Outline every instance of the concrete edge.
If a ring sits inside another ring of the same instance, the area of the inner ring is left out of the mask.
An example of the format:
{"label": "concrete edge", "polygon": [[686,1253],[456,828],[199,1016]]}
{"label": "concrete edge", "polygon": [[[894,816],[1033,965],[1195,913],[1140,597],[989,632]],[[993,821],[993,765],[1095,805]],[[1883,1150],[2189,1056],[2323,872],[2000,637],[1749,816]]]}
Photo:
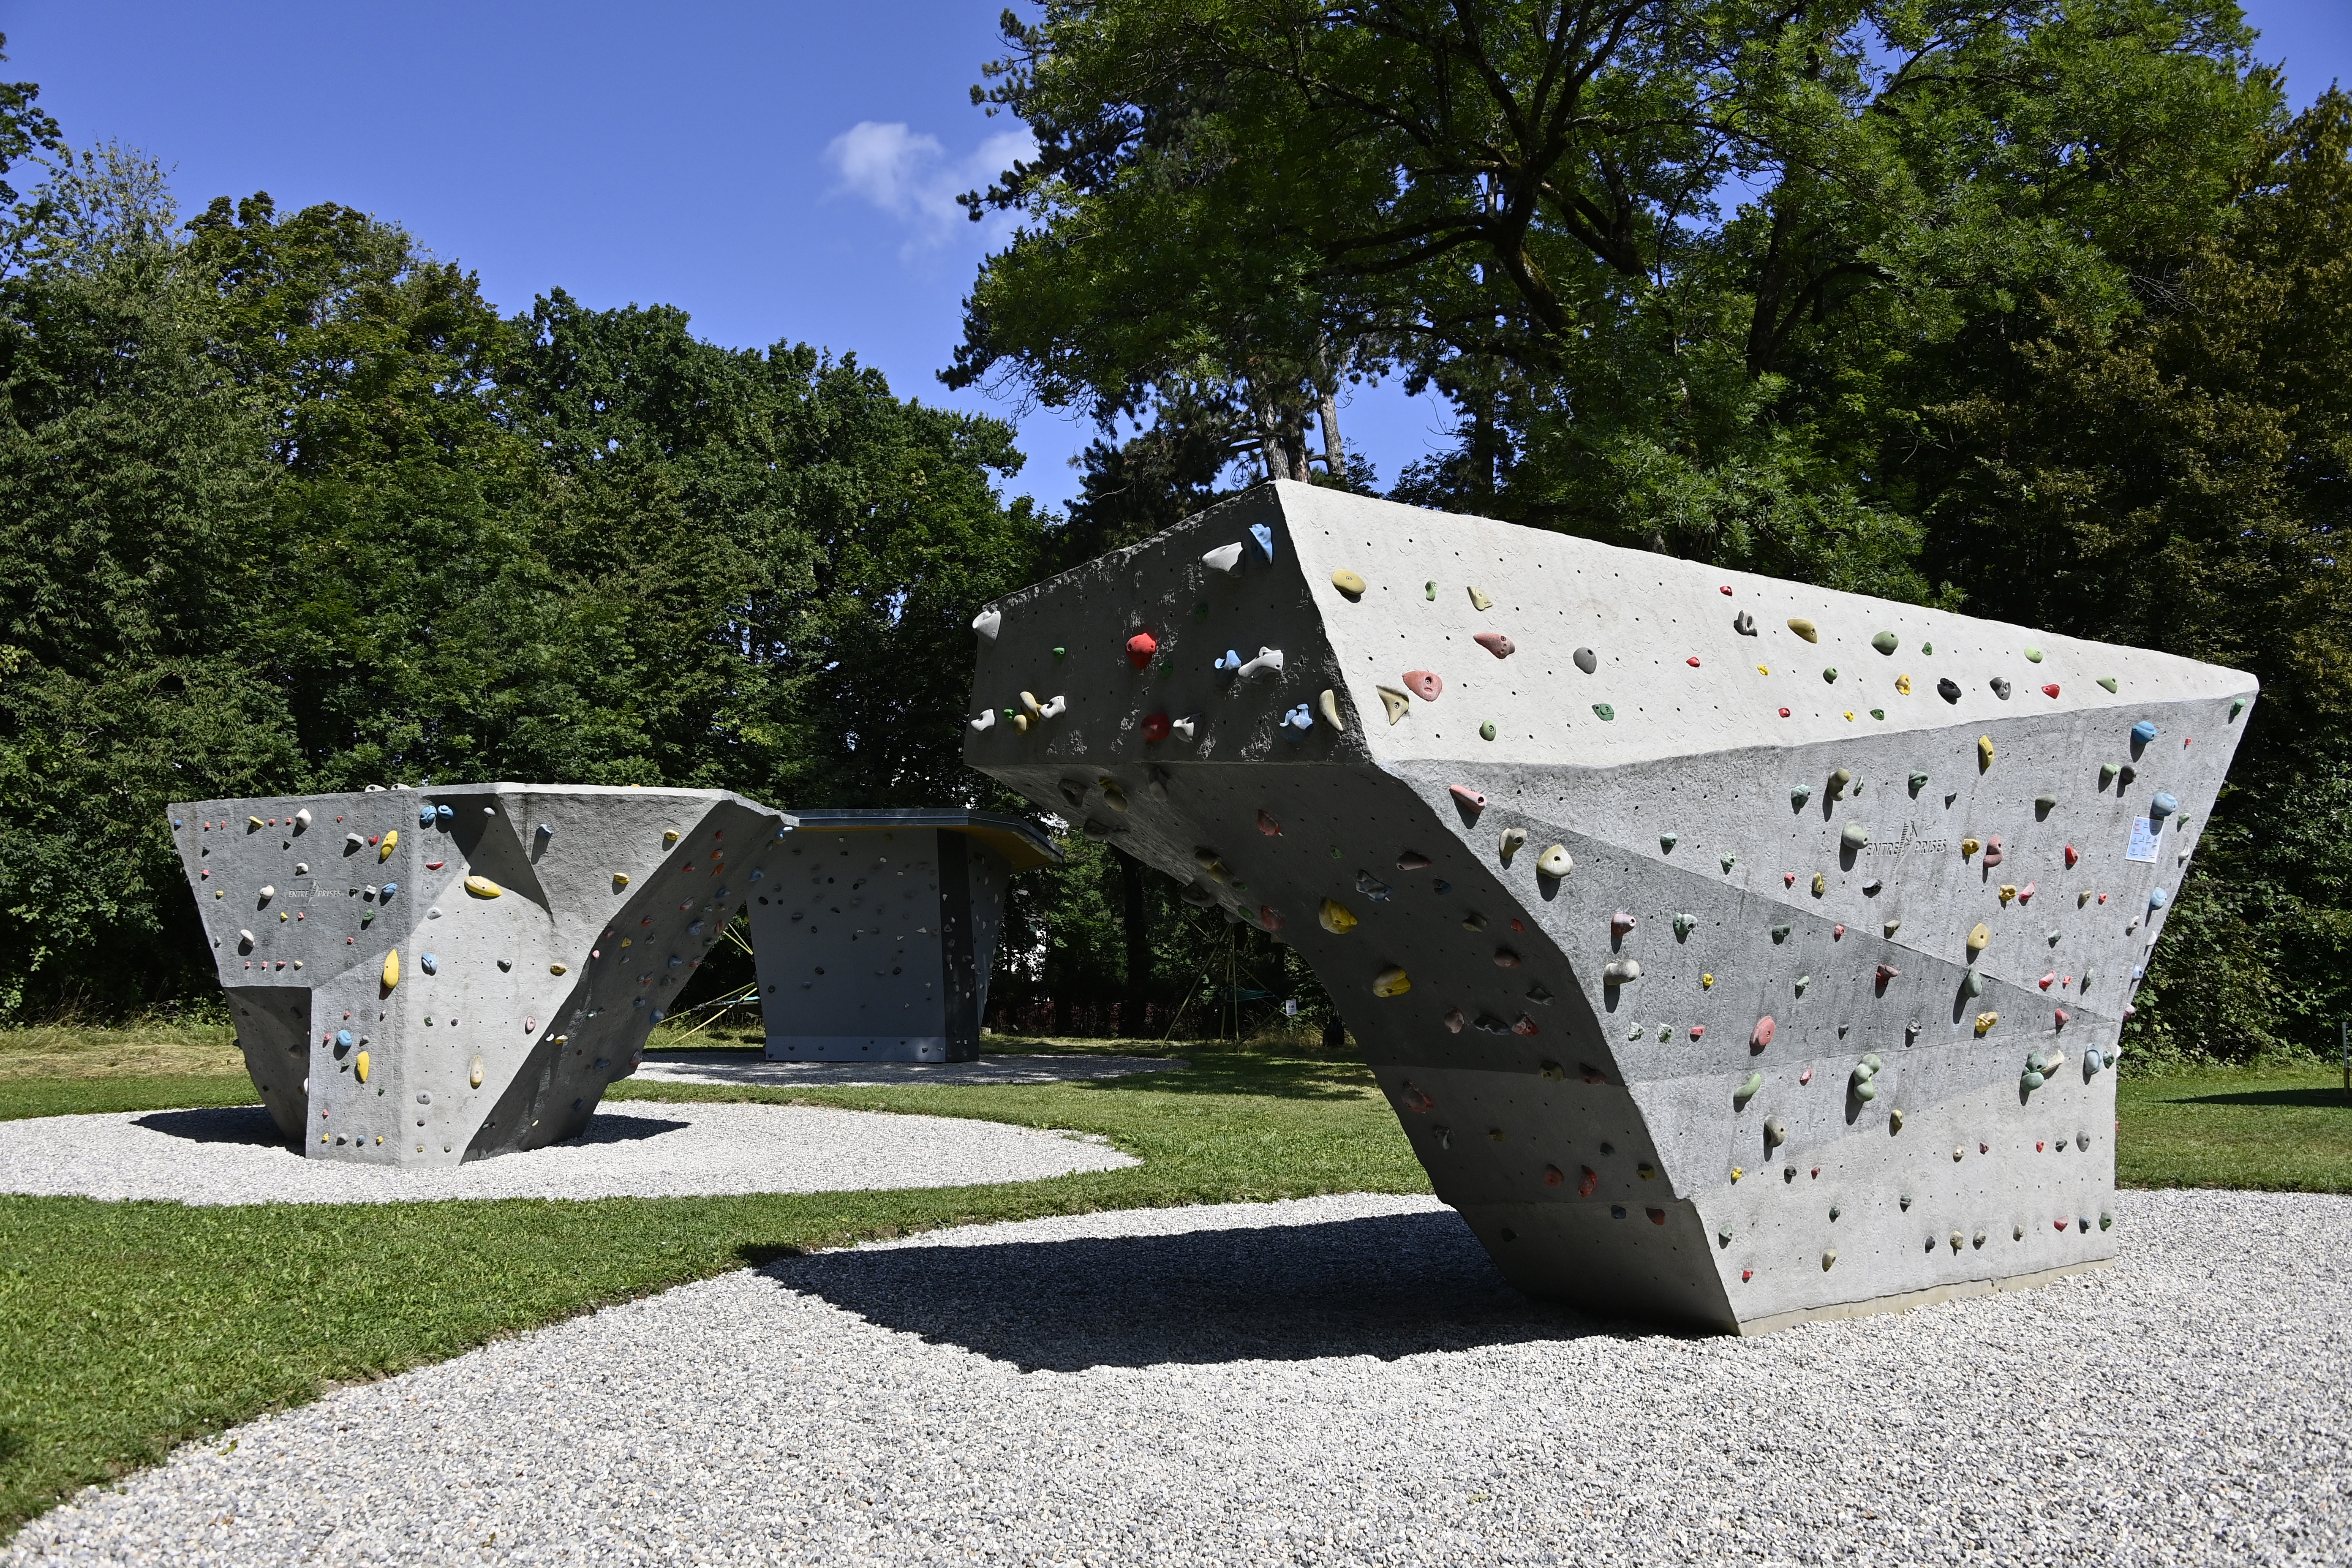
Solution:
{"label": "concrete edge", "polygon": [[1923,1289],[1809,1309],[1802,1309],[1739,1322],[1737,1331],[1743,1337],[1761,1336],[1808,1322],[1834,1321],[1897,1312],[1953,1300],[1970,1300],[2036,1288],[2072,1275],[2112,1268],[2116,1259],[2104,1258],[2002,1279],[1956,1282]]}

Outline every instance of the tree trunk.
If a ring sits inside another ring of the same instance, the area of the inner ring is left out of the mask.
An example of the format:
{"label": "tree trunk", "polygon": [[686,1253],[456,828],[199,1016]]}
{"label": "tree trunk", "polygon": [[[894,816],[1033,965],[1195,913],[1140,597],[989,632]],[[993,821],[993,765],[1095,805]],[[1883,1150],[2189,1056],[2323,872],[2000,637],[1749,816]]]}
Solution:
{"label": "tree trunk", "polygon": [[1322,456],[1327,472],[1334,480],[1344,480],[1346,474],[1345,461],[1340,435],[1335,394],[1326,393],[1320,397],[1319,415],[1324,450]]}
{"label": "tree trunk", "polygon": [[1142,863],[1124,851],[1114,849],[1121,872],[1122,909],[1126,951],[1124,992],[1120,1011],[1119,1034],[1129,1039],[1143,1038],[1146,1033],[1146,998],[1152,968]]}

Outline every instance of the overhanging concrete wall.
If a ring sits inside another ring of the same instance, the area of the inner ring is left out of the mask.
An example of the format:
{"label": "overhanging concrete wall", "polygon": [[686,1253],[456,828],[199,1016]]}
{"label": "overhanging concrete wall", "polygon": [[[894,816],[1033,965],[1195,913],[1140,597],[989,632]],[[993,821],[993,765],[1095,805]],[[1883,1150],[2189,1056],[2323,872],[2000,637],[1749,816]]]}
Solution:
{"label": "overhanging concrete wall", "polygon": [[2133,990],[2226,769],[2256,682],[2238,671],[1283,483],[1017,595],[982,614],[968,762],[1297,944],[1331,988],[1436,1185],[1523,1287],[1609,1310],[1748,1329],[2040,1279],[2112,1258],[2113,1052]]}

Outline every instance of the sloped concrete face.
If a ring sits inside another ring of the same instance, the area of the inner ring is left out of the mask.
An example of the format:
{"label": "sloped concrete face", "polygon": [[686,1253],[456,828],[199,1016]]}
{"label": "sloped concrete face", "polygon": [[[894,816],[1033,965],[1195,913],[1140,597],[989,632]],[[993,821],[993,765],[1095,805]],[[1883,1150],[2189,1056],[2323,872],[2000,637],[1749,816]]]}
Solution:
{"label": "sloped concrete face", "polygon": [[409,1166],[444,1165],[562,1142],[583,1131],[607,1082],[635,1070],[647,1035],[751,889],[769,875],[793,818],[726,792],[484,784],[330,795],[184,803],[169,811],[253,1081],[279,1128],[311,1158]]}
{"label": "sloped concrete face", "polygon": [[2257,683],[2242,672],[1284,483],[1009,598],[981,617],[970,763],[1190,884],[1187,895],[1297,944],[1335,995],[1433,1183],[1522,1288],[1606,1311],[1744,1331],[2024,1284],[2113,1258],[2113,1054],[2134,989],[2224,774]]}
{"label": "sloped concrete face", "polygon": [[777,860],[778,877],[749,907],[771,1061],[955,1062],[977,1060],[990,973],[1011,874],[1061,858],[1036,827],[1020,819],[958,810],[847,809],[802,812],[800,827]]}

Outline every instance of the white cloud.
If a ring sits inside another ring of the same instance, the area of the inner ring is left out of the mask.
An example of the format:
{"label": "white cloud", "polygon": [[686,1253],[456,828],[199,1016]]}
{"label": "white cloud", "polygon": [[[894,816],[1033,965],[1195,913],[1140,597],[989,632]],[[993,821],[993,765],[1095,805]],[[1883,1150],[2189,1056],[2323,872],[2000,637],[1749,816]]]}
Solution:
{"label": "white cloud", "polygon": [[[940,245],[969,220],[953,198],[961,192],[985,187],[1015,162],[1034,156],[1036,145],[1025,129],[992,134],[962,159],[951,159],[937,137],[912,132],[905,122],[862,121],[832,140],[824,156],[838,178],[836,192],[853,195],[904,223],[912,232],[903,255]],[[991,242],[999,237],[1003,226],[992,221],[982,226]]]}

